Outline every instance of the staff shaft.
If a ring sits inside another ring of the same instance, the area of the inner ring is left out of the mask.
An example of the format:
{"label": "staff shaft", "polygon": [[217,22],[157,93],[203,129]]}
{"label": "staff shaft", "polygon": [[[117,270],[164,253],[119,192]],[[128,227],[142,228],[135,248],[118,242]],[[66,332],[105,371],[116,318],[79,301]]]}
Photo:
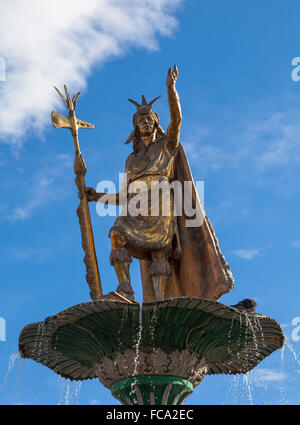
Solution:
{"label": "staff shaft", "polygon": [[57,113],[53,111],[51,115],[53,124],[55,128],[66,128],[70,129],[73,137],[75,151],[74,170],[76,176],[75,181],[78,190],[78,194],[80,201],[77,211],[81,234],[82,244],[85,254],[84,261],[86,268],[86,279],[90,288],[90,295],[93,300],[95,300],[102,296],[102,290],[96,253],[92,227],[88,202],[86,194],[85,175],[87,170],[84,160],[80,151],[78,132],[78,128],[94,128],[92,124],[77,119],[75,113],[75,109],[78,97],[81,93],[79,92],[71,99],[66,86],[64,86],[66,95],[65,98],[55,86],[57,92],[65,104],[69,112],[69,117]]}
{"label": "staff shaft", "polygon": [[85,178],[86,168],[81,152],[75,153],[74,170],[76,176],[75,178],[75,182],[78,189],[78,193],[80,201],[79,205],[77,209],[77,213],[79,220],[82,242],[82,247],[85,253],[84,261],[86,268],[86,279],[90,289],[90,295],[93,300],[95,300],[102,296],[102,289],[95,246],[91,222],[88,202],[85,191]]}

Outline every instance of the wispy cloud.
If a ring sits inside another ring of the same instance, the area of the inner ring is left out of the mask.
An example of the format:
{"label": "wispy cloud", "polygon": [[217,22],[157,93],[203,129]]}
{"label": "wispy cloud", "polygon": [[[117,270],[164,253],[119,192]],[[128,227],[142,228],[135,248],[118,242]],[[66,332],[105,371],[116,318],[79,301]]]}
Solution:
{"label": "wispy cloud", "polygon": [[92,405],[100,405],[101,404],[99,400],[95,399],[92,399],[89,404]]}
{"label": "wispy cloud", "polygon": [[237,250],[230,251],[231,253],[240,258],[247,260],[251,260],[256,257],[262,254],[260,249],[239,249]]}
{"label": "wispy cloud", "polygon": [[200,144],[196,145],[192,143],[185,143],[184,146],[190,160],[194,160],[202,164],[201,168],[206,170],[209,169],[215,170],[221,168],[223,164],[224,157],[224,152],[218,147],[207,144]]}
{"label": "wispy cloud", "polygon": [[264,171],[270,168],[279,167],[284,167],[288,165],[296,164],[300,164],[300,147],[299,143],[300,131],[300,125],[294,115],[288,110],[284,112],[269,112],[269,115],[263,119],[252,122],[248,122],[241,136],[242,143],[235,157],[236,161],[250,160],[253,165],[259,170]]}
{"label": "wispy cloud", "polygon": [[29,129],[40,130],[49,119],[49,110],[59,104],[53,90],[53,83],[60,87],[65,83],[80,89],[85,86],[87,78],[94,64],[102,64],[110,58],[123,55],[133,46],[151,49],[158,49],[157,36],[170,36],[176,27],[176,20],[173,15],[175,8],[184,0],[50,0],[26,0],[12,0],[8,1],[0,0],[0,26],[1,30],[0,53],[6,63],[7,74],[5,83],[1,83],[0,104],[1,113],[0,136],[6,141],[15,142]]}
{"label": "wispy cloud", "polygon": [[72,160],[71,157],[65,154],[61,154],[55,156],[50,159],[46,160],[42,166],[28,178],[26,183],[23,182],[25,189],[19,189],[19,197],[14,201],[14,205],[6,205],[2,217],[7,219],[8,221],[13,222],[27,219],[34,213],[37,208],[46,205],[55,200],[61,199],[66,196],[66,186],[65,181],[66,171],[71,171]]}
{"label": "wispy cloud", "polygon": [[19,247],[7,247],[0,252],[0,260],[5,262],[9,261],[12,262],[26,262],[28,261],[35,264],[44,262],[50,258],[60,250],[56,246],[37,248],[29,247],[27,246],[23,248]]}
{"label": "wispy cloud", "polygon": [[291,243],[293,245],[291,246],[297,249],[300,249],[300,240],[296,240]]}
{"label": "wispy cloud", "polygon": [[281,383],[287,379],[288,377],[287,373],[284,372],[276,369],[269,369],[261,368],[256,370],[255,370],[252,375],[252,383],[257,386],[261,386],[263,387],[270,383],[277,383],[275,384]]}
{"label": "wispy cloud", "polygon": [[[193,138],[188,132],[182,136],[184,147],[187,143],[188,156],[193,170],[200,173],[202,179],[206,180],[211,173],[225,174],[230,173],[229,179],[236,174],[237,183],[244,182],[248,188],[257,188],[265,190],[279,198],[290,199],[300,192],[300,177],[299,173],[300,159],[300,123],[298,111],[300,110],[300,100],[292,94],[283,93],[280,98],[267,99],[263,101],[258,100],[249,104],[246,112],[240,112],[239,108],[232,109],[232,105],[223,106],[215,111],[206,112],[205,116],[216,115],[217,119],[210,122],[206,120],[202,123],[197,122],[197,126],[203,127],[203,131],[192,130]],[[231,198],[227,193],[225,198]],[[245,196],[250,198],[245,192]]]}
{"label": "wispy cloud", "polygon": [[[223,168],[244,169],[248,174],[250,169],[252,176],[258,173],[263,173],[273,169],[300,165],[300,125],[299,118],[288,105],[284,111],[279,112],[271,108],[253,104],[249,108],[247,115],[240,115],[239,111],[228,110],[223,114],[231,124],[215,121],[211,124],[203,122],[203,130],[197,128],[193,129],[193,137],[190,141],[189,134],[185,135],[187,150],[192,161],[197,162],[199,167],[214,170]],[[257,109],[254,115],[253,109]]]}

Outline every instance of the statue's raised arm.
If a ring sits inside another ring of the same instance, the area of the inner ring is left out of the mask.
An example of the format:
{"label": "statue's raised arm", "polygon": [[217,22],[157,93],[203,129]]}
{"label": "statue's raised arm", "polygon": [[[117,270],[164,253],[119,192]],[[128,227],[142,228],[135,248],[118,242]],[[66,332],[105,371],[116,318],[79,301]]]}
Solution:
{"label": "statue's raised arm", "polygon": [[168,72],[166,83],[167,87],[169,107],[171,120],[167,132],[167,136],[168,144],[173,151],[177,146],[179,142],[180,130],[182,118],[180,105],[179,98],[175,85],[178,75],[178,70],[175,64],[174,69],[170,68]]}

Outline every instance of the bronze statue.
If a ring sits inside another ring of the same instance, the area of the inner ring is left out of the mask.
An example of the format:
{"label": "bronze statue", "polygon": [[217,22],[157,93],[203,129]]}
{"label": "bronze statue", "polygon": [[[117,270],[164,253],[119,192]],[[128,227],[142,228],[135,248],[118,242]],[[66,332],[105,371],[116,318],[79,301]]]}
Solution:
{"label": "bronze statue", "polygon": [[[134,130],[125,143],[133,142],[133,152],[127,157],[125,170],[127,178],[119,194],[97,193],[93,188],[86,188],[87,200],[121,204],[124,200],[129,201],[134,194],[128,191],[129,185],[135,182],[142,182],[147,189],[138,195],[142,198],[147,196],[148,208],[143,214],[133,215],[128,210],[126,215],[119,215],[109,233],[112,243],[110,262],[114,266],[119,282],[117,292],[129,300],[134,300],[134,295],[130,280],[129,267],[133,257],[140,260],[144,302],[173,297],[188,296],[215,300],[233,288],[233,279],[230,269],[221,252],[213,229],[205,215],[197,194],[184,150],[179,141],[182,117],[178,94],[175,85],[179,73],[175,65],[173,70],[169,69],[166,82],[171,120],[166,135],[160,124],[158,116],[151,108],[157,98],[148,103],[143,95],[141,104],[129,99],[138,109],[133,117]],[[192,187],[191,196],[194,209],[202,214],[201,224],[196,227],[187,227],[185,213],[175,215],[174,195],[172,191],[168,201],[167,214],[162,214],[161,197],[157,197],[153,200],[149,194],[153,183],[170,182],[191,182]],[[159,215],[151,214],[152,210],[158,206],[154,204],[159,204]]]}
{"label": "bronze statue", "polygon": [[[138,108],[133,118],[134,129],[125,143],[133,142],[133,152],[127,157],[125,180],[118,194],[99,193],[85,186],[86,169],[78,141],[78,128],[93,128],[93,124],[76,119],[75,110],[78,93],[72,100],[65,86],[66,98],[57,90],[68,109],[69,117],[52,112],[52,122],[56,128],[70,129],[74,140],[75,154],[74,169],[80,202],[77,211],[85,255],[84,259],[92,301],[78,304],[39,322],[27,325],[19,336],[19,352],[23,358],[30,358],[48,367],[65,378],[76,380],[98,378],[123,405],[180,405],[207,374],[237,374],[249,372],[262,360],[284,344],[284,334],[279,324],[272,318],[255,313],[257,302],[249,297],[229,307],[215,300],[233,288],[233,277],[220,249],[212,227],[199,200],[185,153],[179,141],[181,113],[178,95],[175,88],[178,72],[176,66],[168,71],[167,84],[171,121],[166,135],[152,106],[157,98],[148,103],[143,95],[141,104],[130,100]],[[110,259],[119,280],[117,291],[103,296],[89,210],[88,200],[121,204],[123,209],[110,231],[112,246]],[[140,260],[144,303],[137,305],[131,287],[129,269],[132,256]],[[167,187],[168,197],[159,189]],[[191,203],[191,208],[186,209],[186,200]]]}

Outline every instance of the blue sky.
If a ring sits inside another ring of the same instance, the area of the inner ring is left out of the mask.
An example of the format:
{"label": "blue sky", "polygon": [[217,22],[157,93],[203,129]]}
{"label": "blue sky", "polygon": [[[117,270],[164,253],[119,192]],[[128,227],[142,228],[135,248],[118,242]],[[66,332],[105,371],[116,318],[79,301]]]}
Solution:
{"label": "blue sky", "polygon": [[[67,131],[53,129],[49,118],[52,109],[65,113],[52,86],[67,84],[72,93],[81,89],[77,112],[79,118],[95,124],[95,129],[80,132],[81,149],[87,165],[86,185],[95,187],[100,180],[113,180],[116,184],[130,150],[124,143],[131,131],[134,108],[127,98],[139,100],[142,93],[149,99],[163,95],[154,108],[160,117],[163,128],[167,128],[169,117],[165,83],[168,68],[176,63],[179,69],[178,86],[183,116],[181,140],[186,149],[195,180],[205,180],[205,207],[235,278],[235,288],[219,300],[229,306],[246,297],[255,298],[258,303],[257,311],[275,318],[283,326],[290,348],[276,352],[245,377],[208,376],[187,400],[186,404],[299,404],[300,366],[294,356],[300,356],[300,342],[292,322],[300,313],[299,299],[300,211],[300,83],[292,80],[292,58],[300,56],[299,37],[300,4],[295,1],[242,0],[132,1],[127,9],[126,2],[114,1],[112,11],[105,1],[91,1],[82,18],[82,0],[75,1],[71,17],[67,0],[62,3],[61,16],[52,16],[50,3],[29,0],[26,18],[19,22],[15,15],[16,8],[22,8],[21,1],[0,1],[3,12],[0,18],[0,55],[6,62],[6,82],[0,82],[0,108],[3,119],[0,125],[0,189],[0,221],[2,240],[0,251],[1,286],[0,315],[6,322],[6,341],[0,342],[0,403],[49,404],[119,404],[96,380],[72,385],[44,367],[29,360],[16,360],[10,371],[9,364],[17,350],[18,335],[26,324],[39,321],[72,305],[89,300],[76,209],[78,204],[72,168],[73,143]],[[110,243],[108,232],[115,218],[97,216],[94,203],[91,213],[103,288],[105,293],[116,288],[116,277],[109,263]],[[130,269],[137,300],[142,298],[138,265],[135,261]],[[17,33],[24,28],[24,39]]]}

